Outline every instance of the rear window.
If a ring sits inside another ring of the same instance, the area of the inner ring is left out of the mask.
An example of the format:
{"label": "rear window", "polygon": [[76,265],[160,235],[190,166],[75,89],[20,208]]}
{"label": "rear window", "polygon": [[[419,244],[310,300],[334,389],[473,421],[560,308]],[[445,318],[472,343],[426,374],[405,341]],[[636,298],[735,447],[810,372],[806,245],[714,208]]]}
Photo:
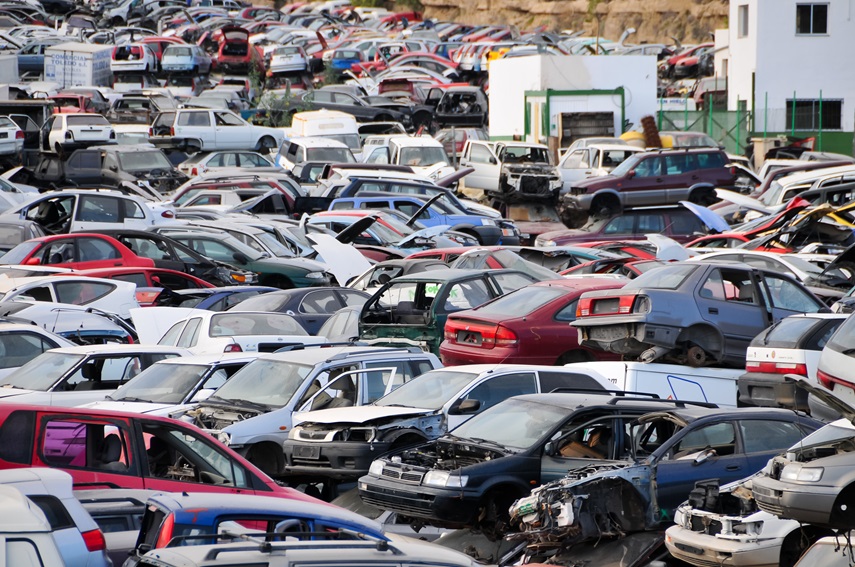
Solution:
{"label": "rear window", "polygon": [[191,49],[187,47],[170,47],[165,51],[164,56],[188,56],[192,55]]}
{"label": "rear window", "polygon": [[29,499],[42,510],[46,517],[52,530],[61,530],[76,527],[66,508],[58,498],[48,495],[28,495]]}
{"label": "rear window", "polygon": [[105,125],[109,125],[109,123],[102,115],[71,115],[67,117],[67,125],[72,126]]}
{"label": "rear window", "polygon": [[477,309],[478,314],[504,315],[511,317],[528,315],[552,301],[566,294],[564,289],[558,288],[535,286],[528,286],[505,295],[486,305]]}
{"label": "rear window", "polygon": [[646,288],[661,289],[678,289],[697,267],[688,265],[673,265],[671,266],[665,266],[652,270],[641,275],[627,284],[623,289],[642,289]]}
{"label": "rear window", "polygon": [[855,351],[855,317],[848,317],[845,321],[834,334],[829,341],[827,347],[832,350],[851,356]]}
{"label": "rear window", "polygon": [[161,126],[170,127],[174,123],[175,117],[175,112],[163,112],[158,115],[153,125],[155,127]]}
{"label": "rear window", "polygon": [[801,340],[811,333],[817,328],[823,325],[825,321],[818,319],[803,317],[789,317],[782,320],[761,333],[752,341],[751,346],[760,347],[789,348],[797,348]]}

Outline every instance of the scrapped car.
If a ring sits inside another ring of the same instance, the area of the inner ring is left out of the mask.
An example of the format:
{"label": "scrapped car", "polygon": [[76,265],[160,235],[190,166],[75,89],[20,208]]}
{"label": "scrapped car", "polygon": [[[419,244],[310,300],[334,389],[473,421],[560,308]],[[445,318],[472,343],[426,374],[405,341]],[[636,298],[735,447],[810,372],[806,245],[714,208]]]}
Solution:
{"label": "scrapped car", "polygon": [[151,495],[146,503],[135,548],[123,567],[132,567],[139,564],[140,558],[150,550],[184,546],[208,544],[224,531],[264,537],[264,534],[277,532],[298,533],[338,532],[342,539],[356,539],[356,534],[364,534],[382,541],[388,540],[380,524],[350,511],[320,503],[311,503],[258,496],[223,494],[160,494]]}
{"label": "scrapped car", "polygon": [[107,143],[115,141],[115,133],[110,123],[100,114],[75,113],[77,114],[56,114],[47,119],[41,128],[40,139],[41,150],[48,153],[54,153],[60,155],[77,148]]}
{"label": "scrapped car", "polygon": [[689,495],[688,501],[678,507],[674,516],[675,525],[666,529],[665,544],[672,556],[697,567],[707,567],[712,564],[729,564],[747,567],[792,567],[807,548],[819,538],[831,534],[830,530],[802,524],[793,520],[782,519],[759,509],[752,495],[752,477],[721,487],[716,479],[698,482]]}
{"label": "scrapped car", "polygon": [[401,260],[389,260],[377,263],[347,284],[349,288],[372,293],[381,286],[398,277],[411,274],[440,269],[448,269],[449,265],[439,259],[405,259]]}
{"label": "scrapped car", "polygon": [[795,313],[814,313],[825,309],[824,304],[800,284],[787,275],[734,263],[690,263],[684,262],[657,268],[639,276],[617,291],[594,291],[583,294],[578,303],[578,317],[572,324],[581,331],[580,344],[629,356],[637,356],[644,362],[652,362],[667,355],[694,366],[701,366],[712,363],[737,366],[744,366],[746,347],[755,336],[774,322]]}
{"label": "scrapped car", "polygon": [[135,293],[137,288],[133,283],[68,274],[17,279],[0,278],[0,304],[26,301],[46,304],[45,308],[50,309],[54,303],[64,304],[61,308],[66,309],[69,305],[80,306],[81,310],[92,309],[116,314],[123,318],[129,317],[131,308],[139,307]]}
{"label": "scrapped car", "polygon": [[798,385],[839,413],[842,417],[794,444],[785,452],[771,459],[752,483],[752,494],[759,508],[776,516],[835,530],[850,530],[855,524],[851,502],[855,484],[852,449],[855,438],[855,411],[848,403],[822,388],[813,386],[804,379],[798,378]]}
{"label": "scrapped car", "polygon": [[141,43],[134,43],[130,44],[115,46],[112,53],[111,70],[114,74],[129,72],[156,72],[158,69],[158,60],[153,50],[149,45]]}
{"label": "scrapped car", "polygon": [[184,72],[188,72],[200,75],[207,75],[210,71],[212,64],[211,59],[201,47],[193,45],[171,45],[164,50],[161,60],[161,67],[163,71],[169,73]]}
{"label": "scrapped car", "polygon": [[273,50],[269,64],[268,75],[280,73],[303,72],[309,69],[309,59],[302,47],[295,45],[277,47]]}
{"label": "scrapped car", "polygon": [[723,483],[733,482],[758,471],[772,455],[820,428],[822,423],[803,414],[782,409],[760,408],[744,408],[728,410],[687,406],[672,408],[641,416],[628,445],[630,459],[622,462],[602,461],[571,470],[562,478],[534,489],[531,495],[515,502],[510,510],[511,524],[519,526],[520,532],[509,537],[524,540],[541,549],[567,549],[580,542],[619,537],[631,532],[661,529],[671,523],[676,509],[700,480],[716,478]]}
{"label": "scrapped car", "polygon": [[363,306],[359,326],[361,340],[376,344],[417,346],[438,355],[447,318],[450,313],[470,309],[506,293],[526,286],[539,280],[529,274],[515,270],[471,270],[443,269],[400,277],[383,285]]}
{"label": "scrapped car", "polygon": [[437,358],[417,349],[395,349],[368,347],[306,347],[270,354],[264,354],[237,373],[213,394],[193,408],[172,412],[171,416],[193,422],[220,438],[270,475],[281,476],[284,471],[283,441],[287,440],[292,424],[292,412],[330,406],[367,404],[418,375],[442,366]]}
{"label": "scrapped car", "polygon": [[230,25],[220,28],[222,36],[217,53],[213,62],[213,68],[223,73],[236,72],[244,72],[249,73],[252,69],[263,70],[264,62],[256,47],[249,42],[249,32],[241,27]]}
{"label": "scrapped car", "polygon": [[[130,344],[136,341],[136,332],[120,315],[85,306],[34,301],[22,298],[12,301],[0,302],[0,316],[14,321],[32,325],[37,325],[77,345],[108,344]],[[127,290],[127,297],[133,296],[133,288]]]}
{"label": "scrapped car", "polygon": [[417,521],[448,528],[481,528],[495,536],[497,522],[507,523],[507,510],[514,500],[527,496],[532,487],[561,478],[570,470],[601,459],[613,461],[624,459],[631,441],[630,426],[634,420],[644,414],[673,406],[675,402],[646,395],[614,395],[607,380],[598,381],[581,374],[567,373],[562,386],[557,379],[561,372],[557,369],[548,375],[562,393],[520,395],[500,402],[435,440],[412,447],[392,451],[372,462],[367,475],[359,479],[358,487],[363,502],[410,516]]}
{"label": "scrapped car", "polygon": [[37,404],[56,406],[76,406],[102,399],[156,362],[189,354],[186,350],[179,348],[132,344],[114,345],[81,346],[53,349],[32,360],[0,381],[0,403]]}
{"label": "scrapped car", "polygon": [[268,152],[280,146],[284,139],[284,130],[252,125],[230,110],[214,109],[179,109],[174,111],[161,112],[153,121],[149,141],[157,147],[174,148],[189,151],[202,151],[235,149],[240,150],[255,150]]}
{"label": "scrapped car", "polygon": [[612,170],[634,154],[644,150],[624,144],[593,144],[585,147],[565,152],[557,166],[563,181],[562,194],[566,193],[572,187],[573,183],[580,180],[609,174]]}
{"label": "scrapped car", "polygon": [[194,354],[202,354],[218,352],[273,352],[287,346],[326,343],[325,338],[311,337],[292,316],[282,313],[258,312],[217,312],[206,310],[163,307],[150,307],[132,310],[131,315],[143,343],[186,348]]}
{"label": "scrapped car", "polygon": [[460,158],[460,167],[472,167],[475,171],[466,176],[463,182],[467,189],[480,189],[486,192],[491,199],[508,204],[539,202],[555,202],[563,185],[562,179],[552,160],[551,154],[545,145],[516,142],[498,143],[477,141],[469,139]]}
{"label": "scrapped car", "polygon": [[601,278],[555,280],[536,283],[514,291],[479,307],[449,315],[444,326],[444,339],[440,346],[440,355],[445,365],[499,362],[522,364],[563,364],[600,359],[616,359],[614,355],[579,346],[576,329],[568,324],[576,318],[578,299],[585,291],[620,288],[624,282],[618,280]]}
{"label": "scrapped car", "polygon": [[287,462],[286,471],[294,478],[326,478],[334,480],[355,479],[368,472],[375,457],[388,451],[395,451],[439,437],[475,416],[513,396],[552,391],[559,388],[581,387],[604,391],[610,388],[609,381],[583,376],[563,368],[495,364],[461,366],[427,372],[363,408],[332,408],[315,410],[297,415],[300,423],[293,428],[284,446]]}
{"label": "scrapped car", "polygon": [[81,232],[72,234],[61,234],[41,237],[23,242],[0,257],[0,264],[11,265],[35,265],[63,267],[79,270],[124,266],[131,267],[154,267],[154,261],[137,255],[123,244],[112,237],[94,233]]}
{"label": "scrapped car", "polygon": [[0,323],[0,381],[12,372],[50,349],[74,346],[71,342],[37,325],[3,319]]}
{"label": "scrapped car", "polygon": [[204,288],[189,290],[178,290],[168,295],[160,295],[155,302],[157,306],[172,307],[180,307],[202,309],[214,311],[224,311],[250,297],[276,290],[279,288],[250,285]]}

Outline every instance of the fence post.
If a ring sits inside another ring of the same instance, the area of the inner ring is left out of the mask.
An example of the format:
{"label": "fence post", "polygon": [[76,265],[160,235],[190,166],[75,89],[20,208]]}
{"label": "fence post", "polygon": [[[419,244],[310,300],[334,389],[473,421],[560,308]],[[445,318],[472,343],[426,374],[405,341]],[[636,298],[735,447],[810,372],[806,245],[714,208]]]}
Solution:
{"label": "fence post", "polygon": [[684,122],[683,129],[685,130],[687,129],[688,121],[688,98],[687,96],[684,100]]}
{"label": "fence post", "polygon": [[822,135],[823,117],[822,110],[823,104],[822,89],[819,92],[819,119],[818,142],[818,151],[822,151]]}
{"label": "fence post", "polygon": [[767,138],[768,111],[768,91],[765,92],[764,113],[764,118],[763,139]]}
{"label": "fence post", "polygon": [[796,104],[796,91],[794,90],[792,102],[791,107],[791,136],[794,137],[795,135],[795,126]]}
{"label": "fence post", "polygon": [[712,111],[712,104],[708,105],[708,122],[707,129],[706,133],[711,136],[713,135],[712,133],[713,129],[712,124],[713,126]]}
{"label": "fence post", "polygon": [[659,100],[658,127],[658,128],[661,132],[662,127],[663,113],[663,101],[661,97]]}
{"label": "fence post", "polygon": [[737,96],[736,105],[736,153],[740,155],[740,131],[741,127],[739,98]]}

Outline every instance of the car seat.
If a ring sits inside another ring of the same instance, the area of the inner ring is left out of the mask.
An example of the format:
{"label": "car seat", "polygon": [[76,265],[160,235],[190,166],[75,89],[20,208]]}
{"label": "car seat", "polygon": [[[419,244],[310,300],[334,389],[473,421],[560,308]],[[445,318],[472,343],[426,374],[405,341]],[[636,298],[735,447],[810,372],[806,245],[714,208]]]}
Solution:
{"label": "car seat", "polygon": [[118,472],[127,471],[127,465],[121,462],[123,446],[120,437],[116,434],[109,434],[104,439],[98,458],[99,463],[98,468],[105,470],[116,471]]}
{"label": "car seat", "polygon": [[329,408],[342,407],[347,407],[355,405],[356,390],[352,380],[352,378],[342,378],[336,382],[335,386],[338,386],[338,395],[325,407]]}

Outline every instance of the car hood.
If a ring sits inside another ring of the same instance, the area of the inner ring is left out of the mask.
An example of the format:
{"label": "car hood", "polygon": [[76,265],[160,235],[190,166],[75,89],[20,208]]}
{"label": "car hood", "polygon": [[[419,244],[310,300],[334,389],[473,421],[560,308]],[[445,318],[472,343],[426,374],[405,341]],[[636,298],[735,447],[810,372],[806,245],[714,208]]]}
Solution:
{"label": "car hood", "polygon": [[352,246],[341,243],[334,236],[325,234],[307,234],[307,238],[312,242],[314,248],[325,263],[325,267],[335,276],[340,285],[346,285],[350,280],[368,270],[372,266],[367,258]]}
{"label": "car hood", "polygon": [[[23,395],[32,394],[36,392],[32,390],[26,389],[7,387],[0,387],[0,399],[7,398],[18,397]],[[39,391],[38,394],[45,394],[46,392]]]}
{"label": "car hood", "polygon": [[431,239],[447,231],[451,228],[450,225],[436,225],[438,226],[429,227],[415,232],[396,243],[396,246],[403,247],[409,242],[413,241],[420,238],[423,239]]}
{"label": "car hood", "polygon": [[100,410],[117,411],[146,414],[151,413],[157,413],[160,415],[166,415],[165,411],[177,407],[172,404],[168,404],[144,402],[130,402],[105,400],[86,404],[80,407],[90,408]]}
{"label": "car hood", "polygon": [[355,407],[335,408],[310,412],[294,413],[294,422],[300,421],[304,423],[333,424],[362,424],[383,418],[432,414],[435,410],[421,408],[367,405]]}
{"label": "car hood", "polygon": [[319,271],[324,273],[328,269],[327,265],[317,261],[300,257],[291,258],[271,257],[265,257],[251,262],[252,265],[259,266],[273,266],[280,267],[284,265],[305,269],[309,272]]}

